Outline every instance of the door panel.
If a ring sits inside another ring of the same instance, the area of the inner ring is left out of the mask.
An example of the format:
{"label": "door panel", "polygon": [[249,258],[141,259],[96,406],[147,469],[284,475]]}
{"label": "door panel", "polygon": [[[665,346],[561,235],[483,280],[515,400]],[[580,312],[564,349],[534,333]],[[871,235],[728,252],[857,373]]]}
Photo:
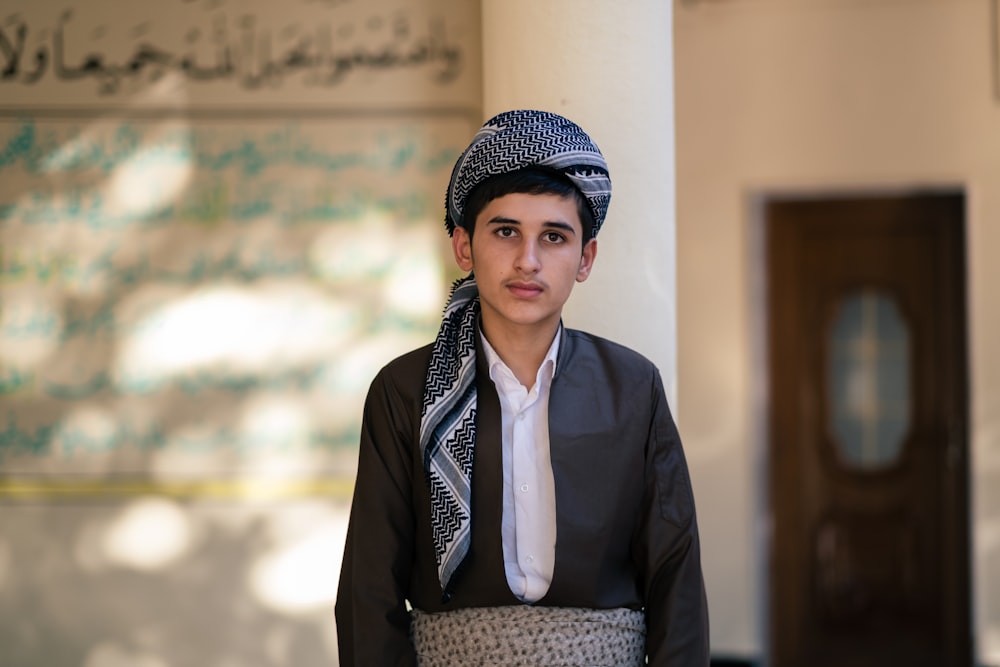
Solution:
{"label": "door panel", "polygon": [[968,609],[965,325],[963,247],[964,200],[960,194],[772,201],[767,208],[768,223],[771,511],[774,524],[771,569],[771,655],[775,667],[861,667],[891,664],[915,666],[970,665],[971,657]]}

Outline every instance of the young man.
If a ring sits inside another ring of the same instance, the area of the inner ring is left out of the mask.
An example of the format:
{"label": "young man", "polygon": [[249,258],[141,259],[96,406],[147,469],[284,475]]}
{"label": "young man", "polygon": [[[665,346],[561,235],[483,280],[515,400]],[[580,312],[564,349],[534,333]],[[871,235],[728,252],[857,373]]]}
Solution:
{"label": "young man", "polygon": [[693,498],[683,452],[656,368],[639,354],[606,340],[561,326],[561,313],[575,283],[585,281],[593,268],[611,185],[605,160],[589,136],[566,118],[539,111],[511,111],[488,120],[455,165],[446,198],[448,227],[457,264],[469,276],[455,284],[436,342],[392,361],[375,377],[365,405],[357,476],[336,610],[341,667],[405,665],[646,665],[691,667],[708,665],[708,622]]}

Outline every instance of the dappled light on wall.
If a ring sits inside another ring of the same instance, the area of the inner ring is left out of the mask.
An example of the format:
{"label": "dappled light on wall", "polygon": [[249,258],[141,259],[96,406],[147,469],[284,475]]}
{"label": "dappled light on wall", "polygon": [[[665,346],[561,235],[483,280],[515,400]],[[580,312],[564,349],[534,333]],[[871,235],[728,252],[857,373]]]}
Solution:
{"label": "dappled light on wall", "polygon": [[160,304],[151,308],[137,305],[135,309],[151,311],[136,323],[136,332],[123,341],[118,367],[119,375],[126,377],[145,371],[157,378],[166,378],[204,369],[263,372],[297,364],[319,363],[335,354],[342,345],[352,337],[353,327],[359,318],[358,305],[347,305],[325,296],[315,287],[293,283],[282,285],[258,286],[223,286],[203,288],[166,300],[153,296]]}
{"label": "dappled light on wall", "polygon": [[197,544],[197,528],[179,504],[171,500],[153,496],[142,496],[128,502],[100,520],[87,525],[77,538],[73,546],[73,555],[77,564],[86,571],[93,573],[106,573],[118,571],[132,571],[149,574],[166,571],[177,565],[190,554]]}
{"label": "dappled light on wall", "polygon": [[280,613],[294,615],[319,611],[327,607],[335,597],[346,530],[342,515],[327,511],[316,515],[309,529],[269,551],[261,555],[249,573],[249,586],[260,603],[268,608]]}
{"label": "dappled light on wall", "polygon": [[[219,665],[240,651],[209,635],[188,650],[178,639],[201,631],[205,620],[182,613],[194,599],[206,614],[262,629],[254,638],[279,666],[336,652],[331,619],[365,391],[378,369],[394,356],[433,339],[447,294],[449,250],[438,204],[448,173],[440,154],[454,150],[455,120],[431,120],[405,127],[364,120],[337,122],[248,121],[237,127],[207,121],[195,128],[156,119],[100,119],[91,124],[17,119],[0,125],[0,313],[0,486],[8,498],[48,502],[113,498],[118,505],[61,509],[54,516],[73,516],[72,531],[32,521],[35,548],[52,554],[30,578],[11,575],[26,568],[27,551],[19,547],[6,562],[0,545],[0,588],[16,601],[50,579],[74,581],[72,589],[44,596],[0,637],[16,656],[36,655],[46,635],[34,619],[74,616],[87,645],[76,648],[73,658],[88,667],[185,665],[185,650],[218,656]],[[295,510],[280,504],[321,497],[328,511],[304,532],[263,539]],[[190,503],[246,503],[249,520],[231,530],[201,517],[209,510]],[[344,167],[338,155],[368,155],[367,166]],[[111,591],[94,606],[86,600],[97,589]],[[386,152],[407,157],[386,163],[378,156]],[[40,171],[33,155],[52,155]]]}
{"label": "dappled light on wall", "polygon": [[435,220],[426,220],[427,224],[398,226],[382,212],[368,211],[365,215],[352,223],[329,228],[318,236],[311,249],[312,266],[318,277],[337,293],[348,291],[356,298],[363,295],[365,311],[390,318],[399,323],[432,321],[444,308],[440,297],[444,292],[445,273],[442,238],[444,234]]}
{"label": "dappled light on wall", "polygon": [[[192,136],[187,122],[165,121],[157,125],[155,134],[144,138],[144,144],[136,147],[120,165],[115,165],[103,194],[108,210],[124,217],[141,219],[151,217],[178,199],[189,186],[196,170],[193,162],[194,148],[191,144]],[[116,138],[123,142],[136,141],[137,137],[122,136]],[[130,129],[126,126],[117,129],[122,132]]]}
{"label": "dappled light on wall", "polygon": [[113,565],[148,571],[163,570],[187,554],[192,545],[193,537],[189,519],[177,504],[168,500],[156,498],[144,498],[133,502],[126,506],[118,517],[105,529],[102,543],[107,561]]}
{"label": "dappled light on wall", "polygon": [[[56,474],[82,468],[107,474],[216,479],[240,474],[351,477],[364,390],[379,367],[394,355],[432,340],[446,295],[448,256],[436,202],[448,172],[439,155],[452,147],[447,121],[400,127],[357,119],[347,128],[322,121],[221,123],[101,119],[83,128],[60,121],[16,121],[6,156],[4,194],[14,202],[0,205],[6,240],[0,296],[3,345],[0,391],[18,400],[18,411],[7,411],[2,456],[18,470]],[[90,428],[100,410],[110,414],[111,427]]]}
{"label": "dappled light on wall", "polygon": [[[59,339],[51,333],[60,330],[65,326],[60,304],[39,285],[8,292],[4,296],[0,316],[0,327],[5,339],[0,347],[0,386],[5,394],[26,390],[36,369],[55,354],[59,346]],[[31,318],[22,317],[23,312],[32,312]]]}
{"label": "dappled light on wall", "polygon": [[337,664],[332,610],[354,475],[363,398],[377,370],[396,355],[433,340],[453,275],[441,204],[452,163],[480,122],[479,4],[455,5],[438,0],[353,2],[192,0],[164,6],[103,0],[66,5],[14,0],[0,28],[0,70],[0,207],[0,618],[0,662],[35,667],[179,667],[186,664],[303,667]]}

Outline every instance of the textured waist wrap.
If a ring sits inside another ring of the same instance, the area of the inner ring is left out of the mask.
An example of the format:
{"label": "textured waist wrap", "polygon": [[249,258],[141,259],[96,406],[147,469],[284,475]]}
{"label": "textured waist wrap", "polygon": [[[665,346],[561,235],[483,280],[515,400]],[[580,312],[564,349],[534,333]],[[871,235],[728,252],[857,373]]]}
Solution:
{"label": "textured waist wrap", "polygon": [[513,606],[463,609],[441,613],[412,612],[411,634],[420,667],[488,666],[493,667],[636,667],[645,664],[645,622],[643,612],[621,608],[604,610],[517,605]]}

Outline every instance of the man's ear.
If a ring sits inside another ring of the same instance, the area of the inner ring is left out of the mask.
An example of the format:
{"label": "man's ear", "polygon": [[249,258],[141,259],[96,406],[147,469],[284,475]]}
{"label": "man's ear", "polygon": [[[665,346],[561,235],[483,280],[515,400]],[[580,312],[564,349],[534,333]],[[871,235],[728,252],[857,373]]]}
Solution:
{"label": "man's ear", "polygon": [[453,229],[452,238],[452,244],[453,252],[456,263],[461,270],[467,272],[472,271],[473,265],[471,247],[471,238],[467,230],[461,226],[457,226]]}
{"label": "man's ear", "polygon": [[584,282],[589,276],[595,262],[597,253],[597,238],[592,238],[584,245],[580,264],[576,278],[576,282]]}

